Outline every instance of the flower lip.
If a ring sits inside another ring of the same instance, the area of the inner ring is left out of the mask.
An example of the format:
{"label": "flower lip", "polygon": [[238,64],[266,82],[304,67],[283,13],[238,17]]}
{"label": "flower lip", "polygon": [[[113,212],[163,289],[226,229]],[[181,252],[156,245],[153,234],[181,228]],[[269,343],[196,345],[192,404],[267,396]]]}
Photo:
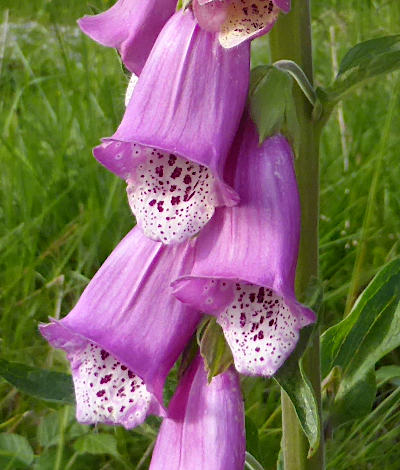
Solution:
{"label": "flower lip", "polygon": [[213,215],[217,201],[215,187],[215,179],[208,169],[189,161],[153,149],[143,163],[137,167],[136,174],[127,179],[128,187],[128,198],[132,211],[135,215],[137,223],[142,229],[146,236],[167,244],[179,243],[197,234]]}
{"label": "flower lip", "polygon": [[129,365],[119,360],[118,355],[111,351],[104,350],[102,346],[74,331],[60,321],[49,317],[51,323],[47,324],[41,323],[39,327],[40,332],[54,347],[64,349],[70,361],[74,383],[77,406],[77,420],[83,424],[94,424],[98,422],[111,425],[121,424],[127,429],[131,429],[143,423],[147,415],[151,414],[163,417],[167,416],[162,401],[162,389],[150,391],[148,386],[136,375],[129,369]]}
{"label": "flower lip", "polygon": [[235,47],[242,43],[256,38],[269,32],[274,25],[278,17],[280,9],[288,14],[290,7],[290,0],[193,0],[193,11],[199,24],[204,30],[214,32],[219,32],[219,40],[221,45],[225,48],[230,48]]}

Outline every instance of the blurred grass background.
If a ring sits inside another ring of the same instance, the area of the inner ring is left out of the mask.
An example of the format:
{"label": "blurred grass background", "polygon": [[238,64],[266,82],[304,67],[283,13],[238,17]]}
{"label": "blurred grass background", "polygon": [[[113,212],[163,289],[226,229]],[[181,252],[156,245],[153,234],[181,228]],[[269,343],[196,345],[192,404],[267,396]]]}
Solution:
{"label": "blurred grass background", "polygon": [[[37,332],[38,322],[66,315],[96,270],[134,222],[126,201],[124,183],[99,166],[90,154],[101,137],[113,134],[123,113],[123,97],[127,82],[114,51],[95,44],[78,31],[76,19],[97,9],[103,10],[114,2],[104,0],[0,0],[1,29],[0,34],[0,297],[0,355],[5,359],[58,370],[68,370],[64,354],[50,349]],[[399,74],[392,74],[374,81],[353,93],[332,116],[323,134],[321,158],[321,214],[320,225],[321,275],[325,290],[323,327],[329,326],[342,319],[367,207],[372,208],[372,217],[364,228],[366,256],[356,272],[362,288],[385,262],[399,255],[400,223],[400,167],[398,163],[400,143],[400,107],[396,106],[393,115],[388,114],[389,102],[399,103]],[[2,459],[2,433],[0,437],[0,460],[5,468],[64,469],[146,469],[158,423],[153,420],[133,432],[103,427],[91,428],[75,424],[72,408],[45,404],[20,393],[0,378],[0,432],[18,435],[15,444],[25,459]],[[352,45],[366,39],[400,32],[400,5],[398,0],[325,0],[313,4],[313,24],[316,83],[327,86],[334,76],[338,62]],[[400,469],[400,434],[399,385],[394,382],[380,389],[373,416],[339,429],[328,442],[328,469]],[[281,438],[279,392],[274,384],[265,392],[265,382],[245,379],[248,434],[258,434],[261,450],[256,450],[266,469],[273,469]],[[254,64],[269,59],[262,40],[254,48]],[[390,357],[390,364],[400,365],[400,356],[395,351]],[[377,179],[376,198],[370,196],[374,174]]]}

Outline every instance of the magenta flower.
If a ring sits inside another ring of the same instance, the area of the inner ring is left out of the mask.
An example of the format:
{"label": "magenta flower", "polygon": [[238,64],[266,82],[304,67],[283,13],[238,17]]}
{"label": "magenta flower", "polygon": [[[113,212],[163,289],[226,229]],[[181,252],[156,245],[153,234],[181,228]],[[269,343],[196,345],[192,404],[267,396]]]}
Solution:
{"label": "magenta flower", "polygon": [[223,182],[223,170],[228,152],[236,133],[247,97],[249,74],[249,44],[228,50],[224,49],[219,45],[217,36],[201,29],[190,11],[176,13],[169,21],[160,34],[136,85],[121,124],[115,134],[94,150],[95,157],[107,168],[127,180],[129,201],[137,221],[147,236],[165,243],[178,243],[196,234],[211,218],[217,206],[237,204],[237,194]]}
{"label": "magenta flower", "polygon": [[94,423],[121,424],[128,429],[142,423],[147,414],[163,415],[162,400],[162,389],[167,374],[193,334],[201,315],[177,300],[171,294],[170,281],[192,267],[192,249],[189,242],[172,248],[144,237],[139,228],[135,228],[129,233],[108,258],[89,284],[74,309],[60,321],[54,320],[49,324],[40,326],[41,333],[54,347],[64,349],[71,364],[77,403],[77,419],[83,423]]}
{"label": "magenta flower", "polygon": [[212,382],[208,385],[203,360],[198,356],[189,367],[182,379],[170,404],[168,416],[162,423],[150,466],[150,470],[186,470],[193,469],[222,470],[243,470],[245,457],[245,435],[243,402],[238,377],[235,371],[231,369],[224,373],[213,378]]}
{"label": "magenta flower", "polygon": [[203,230],[197,239],[194,265],[190,276],[184,276],[173,283],[175,295],[182,301],[206,313],[215,315],[224,332],[227,341],[233,353],[236,369],[243,374],[270,376],[276,372],[295,348],[302,327],[315,321],[315,315],[296,301],[294,290],[294,283],[300,232],[300,204],[293,163],[293,155],[286,139],[280,135],[270,138],[259,147],[257,130],[248,118],[240,131],[234,147],[237,159],[234,186],[241,198],[241,204],[232,208],[218,209],[213,219]]}
{"label": "magenta flower", "polygon": [[197,20],[202,28],[211,32],[219,32],[219,40],[222,46],[226,48],[234,47],[246,41],[268,33],[274,25],[277,19],[280,9],[286,13],[290,12],[291,4],[290,0],[193,0],[193,10]]}
{"label": "magenta flower", "polygon": [[126,67],[132,72],[139,75],[144,65],[158,35],[169,17],[173,15],[176,5],[176,0],[118,0],[116,4],[108,10],[100,14],[81,18],[78,23],[82,31],[94,40],[105,46],[117,48]]}

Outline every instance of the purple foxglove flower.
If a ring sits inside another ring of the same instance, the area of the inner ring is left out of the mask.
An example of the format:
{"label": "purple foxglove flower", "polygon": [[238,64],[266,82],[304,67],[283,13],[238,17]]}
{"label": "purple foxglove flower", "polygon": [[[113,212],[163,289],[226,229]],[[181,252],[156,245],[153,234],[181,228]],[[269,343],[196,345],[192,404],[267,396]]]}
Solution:
{"label": "purple foxglove flower", "polygon": [[176,0],[118,0],[114,6],[99,15],[81,17],[78,23],[82,31],[97,42],[105,46],[117,48],[126,67],[132,72],[139,75],[144,65],[158,35],[169,17],[173,15],[176,7]]}
{"label": "purple foxglove flower", "polygon": [[237,163],[234,179],[234,186],[241,198],[241,204],[232,208],[218,209],[213,219],[203,230],[196,242],[195,259],[191,275],[182,277],[172,284],[177,298],[206,313],[215,315],[231,348],[237,370],[243,374],[270,376],[276,372],[295,348],[302,327],[315,321],[315,316],[311,311],[297,302],[294,291],[294,284],[300,233],[300,205],[291,149],[284,136],[278,135],[266,140],[260,147],[256,128],[248,118],[243,124],[234,147]]}
{"label": "purple foxglove flower", "polygon": [[228,152],[237,130],[247,97],[249,74],[249,44],[228,50],[224,49],[219,45],[217,36],[201,29],[190,11],[176,13],[169,21],[161,32],[136,85],[121,124],[115,134],[94,150],[94,155],[104,166],[127,180],[129,201],[138,223],[148,237],[167,243],[177,243],[196,234],[211,218],[216,206],[237,204],[237,194],[223,182],[223,170]]}
{"label": "purple foxglove flower", "polygon": [[243,402],[237,373],[231,368],[226,372],[213,378],[212,382],[208,384],[203,360],[197,356],[184,375],[171,401],[167,418],[162,422],[149,470],[184,470],[193,469],[222,470],[243,470],[245,457],[245,435]]}
{"label": "purple foxglove flower", "polygon": [[199,314],[191,308],[182,304],[171,295],[170,281],[190,268],[192,260],[192,249],[189,243],[168,247],[145,237],[139,229],[135,228],[126,236],[109,257],[88,285],[74,309],[60,321],[54,320],[49,324],[40,326],[41,333],[54,347],[64,349],[71,364],[77,403],[77,419],[83,423],[95,423],[120,424],[129,429],[142,423],[147,414],[163,414],[162,401],[162,389],[167,374],[193,334],[200,318]]}
{"label": "purple foxglove flower", "polygon": [[222,46],[226,48],[230,48],[238,45],[245,41],[253,39],[257,37],[268,33],[274,25],[277,19],[280,9],[286,13],[290,12],[291,4],[290,0],[193,0],[193,10],[197,20],[202,28],[208,31],[219,32],[219,39]]}

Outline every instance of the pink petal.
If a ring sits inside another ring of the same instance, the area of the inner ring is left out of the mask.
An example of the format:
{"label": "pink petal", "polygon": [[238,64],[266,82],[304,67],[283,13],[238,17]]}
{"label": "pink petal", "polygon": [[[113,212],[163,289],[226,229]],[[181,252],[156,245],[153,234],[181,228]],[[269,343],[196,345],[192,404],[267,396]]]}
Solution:
{"label": "pink petal", "polygon": [[120,0],[112,7],[99,15],[81,17],[78,23],[83,32],[96,41],[105,46],[117,48],[121,54],[122,59],[127,68],[138,76],[144,65],[157,37],[168,18],[175,12],[176,0]]}
{"label": "pink petal", "polygon": [[225,21],[227,17],[229,1],[227,0],[217,0],[206,2],[199,0],[194,0],[192,5],[194,14],[200,26],[205,30],[211,32],[218,32]]}
{"label": "pink petal", "polygon": [[150,470],[183,470],[196,469],[219,470],[244,470],[245,448],[244,410],[238,377],[234,370],[230,369],[226,372],[213,378],[212,382],[208,384],[203,360],[198,356],[184,375],[171,401],[168,416],[162,423],[150,466]]}

